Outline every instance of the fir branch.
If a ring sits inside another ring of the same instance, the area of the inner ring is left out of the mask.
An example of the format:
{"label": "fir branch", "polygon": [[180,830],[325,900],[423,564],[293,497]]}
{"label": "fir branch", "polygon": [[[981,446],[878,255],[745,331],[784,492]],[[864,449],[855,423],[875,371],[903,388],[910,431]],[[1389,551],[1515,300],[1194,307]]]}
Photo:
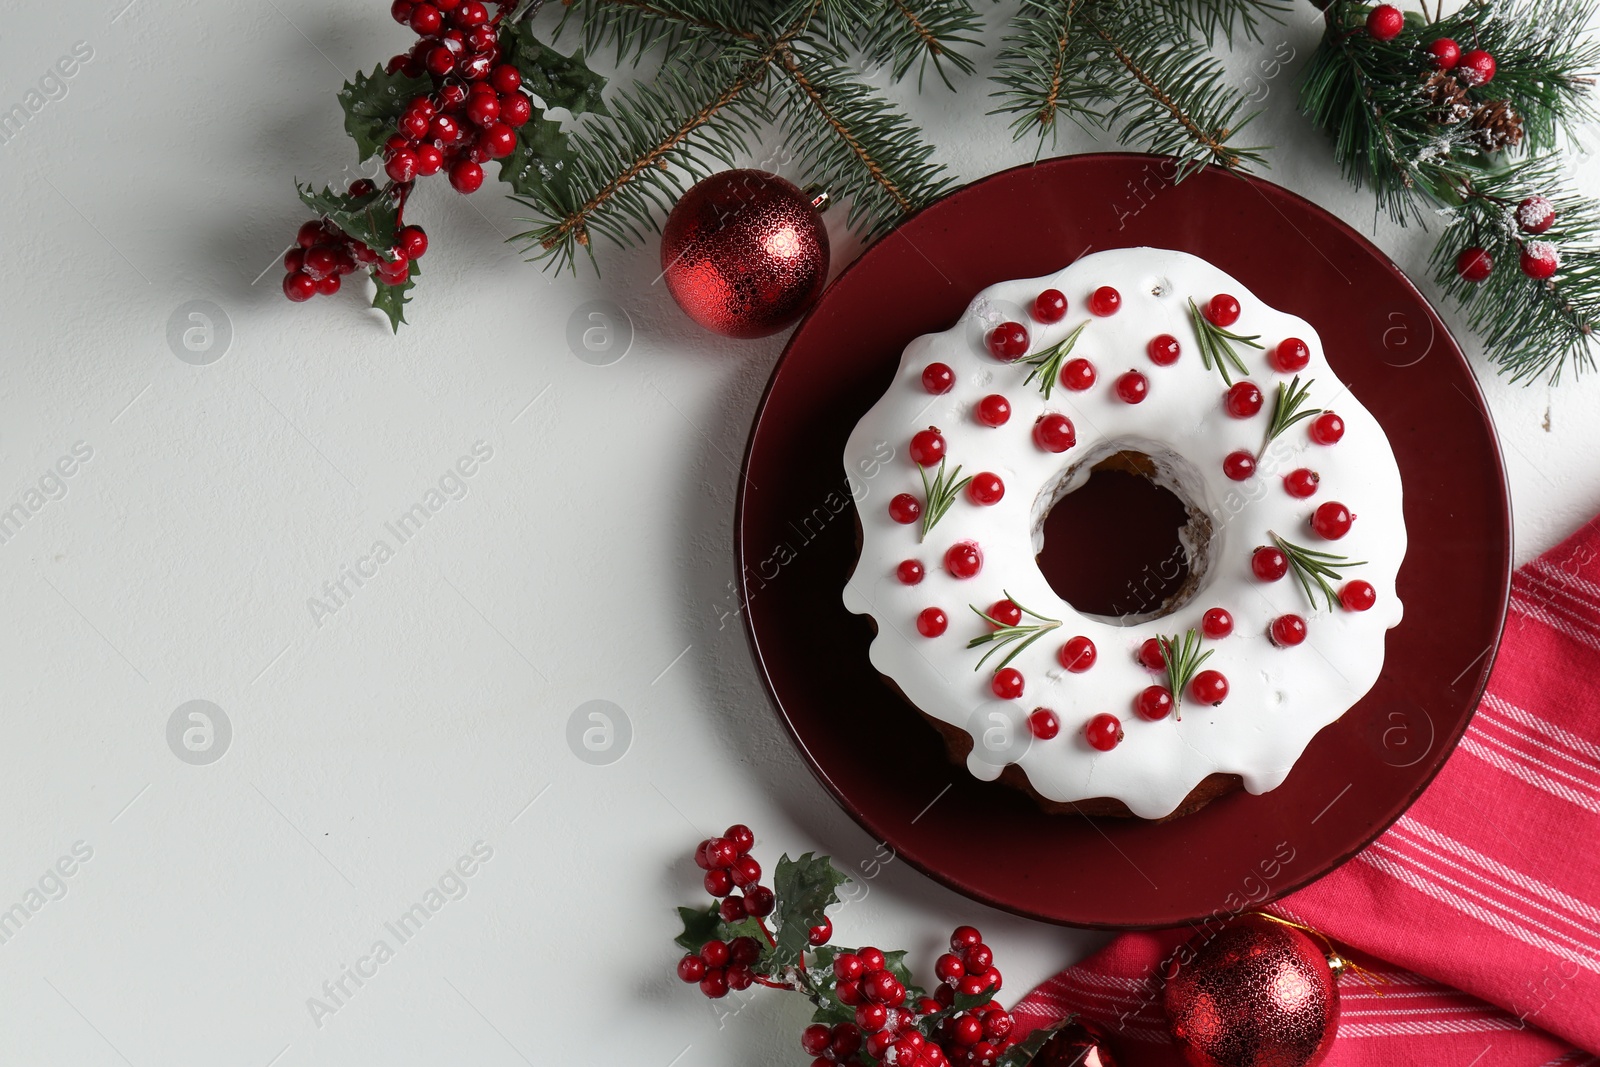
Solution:
{"label": "fir branch", "polygon": [[1220,372],[1225,384],[1232,385],[1229,367],[1241,375],[1248,375],[1250,371],[1233,346],[1236,342],[1259,350],[1264,347],[1258,342],[1259,335],[1240,335],[1229,331],[1210,322],[1192,298],[1188,300],[1191,320],[1198,339],[1203,364],[1206,369],[1215,369]]}
{"label": "fir branch", "polygon": [[878,10],[865,22],[870,34],[857,44],[862,55],[877,62],[890,64],[892,78],[899,82],[915,64],[917,68],[917,88],[922,90],[924,74],[930,65],[947,88],[954,90],[947,65],[962,74],[971,74],[974,69],[973,59],[958,49],[981,47],[982,21],[967,0],[883,0]]}
{"label": "fir branch", "polygon": [[1019,139],[1032,129],[1042,138],[1047,134],[1054,140],[1058,119],[1063,113],[1085,127],[1095,116],[1089,105],[1104,96],[1104,84],[1090,76],[1088,53],[1092,36],[1079,32],[1075,14],[1084,0],[1024,0],[1013,20],[1011,33],[1005,37],[992,80],[1002,87],[990,95],[1004,101],[990,113],[1017,115],[1012,123],[1013,135]]}
{"label": "fir branch", "polygon": [[1245,99],[1231,84],[1223,67],[1201,42],[1174,35],[1182,28],[1169,18],[1141,17],[1134,10],[1113,5],[1095,7],[1089,24],[1133,82],[1101,120],[1108,130],[1120,125],[1119,139],[1138,144],[1151,153],[1173,157],[1178,163],[1176,181],[1208,163],[1236,170],[1265,162],[1260,148],[1234,147],[1229,139],[1254,116],[1242,114]]}
{"label": "fir branch", "polygon": [[1321,413],[1323,408],[1304,408],[1313,380],[1307,381],[1302,387],[1298,374],[1288,383],[1279,382],[1275,394],[1272,414],[1261,449],[1255,455],[1259,461],[1272,441],[1292,426],[1306,419]]}
{"label": "fir branch", "polygon": [[1350,561],[1347,557],[1311,549],[1290,542],[1269,530],[1269,537],[1285,556],[1312,608],[1317,608],[1317,592],[1321,593],[1329,611],[1334,610],[1338,603],[1338,596],[1330,581],[1344,577],[1341,572],[1347,568],[1365,565],[1365,561]]}
{"label": "fir branch", "polygon": [[[1594,331],[1600,323],[1600,204],[1566,191],[1557,161],[1548,157],[1477,178],[1432,253],[1435,280],[1463,310],[1472,329],[1481,335],[1492,362],[1518,382],[1546,379],[1556,385],[1566,367],[1577,373],[1594,369]],[[1524,242],[1535,239],[1553,243],[1559,251],[1560,266],[1555,276],[1543,282],[1528,278],[1517,265]],[[1514,206],[1535,192],[1551,200],[1557,214],[1551,229],[1534,239],[1518,230]],[[1459,277],[1455,259],[1464,248],[1483,247],[1494,265],[1487,280],[1475,283]]]}
{"label": "fir branch", "polygon": [[614,49],[618,66],[629,59],[636,64],[648,53],[658,49],[664,54],[708,46],[713,48],[728,39],[754,44],[763,40],[762,34],[745,26],[753,6],[742,0],[567,0],[567,9],[555,34],[559,37],[567,28],[569,20],[576,19],[586,52],[594,53],[607,46]]}
{"label": "fir branch", "polygon": [[875,236],[887,230],[893,223],[944,193],[951,183],[942,166],[930,161],[932,145],[923,141],[919,130],[881,94],[851,76],[820,49],[797,42],[780,49],[774,95],[786,100],[783,124],[801,170],[835,196],[849,199],[847,225]]}
{"label": "fir branch", "polygon": [[971,476],[960,480],[961,465],[957,465],[953,471],[947,471],[945,459],[941,459],[938,470],[933,481],[929,482],[926,467],[919,466],[925,494],[925,506],[922,518],[920,540],[924,540],[929,532],[947,512],[960,492],[972,481]]}
{"label": "fir branch", "polygon": [[970,650],[986,644],[994,645],[980,659],[973,669],[978,671],[990,657],[1003,649],[1010,649],[994,669],[998,671],[1008,665],[1022,652],[1046,634],[1062,625],[1060,620],[1050,619],[1027,608],[1003,590],[1004,594],[1023,614],[1040,621],[1036,623],[1021,622],[1013,626],[1002,623],[975,606],[968,606],[994,628],[990,632],[970,639],[967,646]]}
{"label": "fir branch", "polygon": [[513,198],[535,211],[534,228],[516,235],[532,258],[546,258],[560,267],[572,267],[578,247],[588,247],[593,232],[620,244],[641,241],[682,190],[683,174],[696,179],[708,173],[710,159],[730,166],[768,116],[756,91],[765,75],[771,50],[751,56],[748,51],[731,45],[716,56],[662,70],[652,83],[638,83],[611,101],[611,115],[595,117],[568,141],[572,157],[568,180],[540,190],[538,196]]}
{"label": "fir branch", "polygon": [[1261,18],[1279,24],[1293,6],[1284,0],[1122,0],[1122,7],[1137,17],[1163,17],[1183,26],[1212,45],[1222,39],[1232,46],[1236,27],[1250,40],[1261,41]]}
{"label": "fir branch", "polygon": [[1175,719],[1181,720],[1182,696],[1202,665],[1214,650],[1201,651],[1202,638],[1199,632],[1191,627],[1185,634],[1170,637],[1161,636],[1157,639],[1162,650],[1169,690],[1172,698]]}
{"label": "fir branch", "polygon": [[1026,358],[1023,362],[1034,367],[1025,380],[1024,386],[1039,379],[1039,387],[1045,400],[1049,400],[1053,388],[1059,377],[1063,364],[1089,320],[1085,320],[1076,327],[1061,341],[1047,349]]}

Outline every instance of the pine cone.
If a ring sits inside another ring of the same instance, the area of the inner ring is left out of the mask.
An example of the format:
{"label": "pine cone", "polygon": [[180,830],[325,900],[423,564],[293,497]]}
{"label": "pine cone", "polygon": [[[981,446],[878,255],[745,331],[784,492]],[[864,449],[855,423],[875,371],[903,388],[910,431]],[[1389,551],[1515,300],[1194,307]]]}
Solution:
{"label": "pine cone", "polygon": [[1436,121],[1446,125],[1458,123],[1472,117],[1475,107],[1466,89],[1453,77],[1442,72],[1433,72],[1424,82],[1419,92],[1434,105]]}
{"label": "pine cone", "polygon": [[1499,100],[1483,104],[1474,111],[1471,118],[1473,138],[1484,152],[1491,153],[1507,147],[1517,147],[1524,138],[1523,121],[1507,101]]}

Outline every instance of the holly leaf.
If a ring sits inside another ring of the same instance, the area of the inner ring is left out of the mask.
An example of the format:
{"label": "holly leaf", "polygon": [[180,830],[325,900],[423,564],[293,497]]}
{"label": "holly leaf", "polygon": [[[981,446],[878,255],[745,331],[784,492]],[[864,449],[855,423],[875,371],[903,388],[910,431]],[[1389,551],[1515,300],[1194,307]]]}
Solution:
{"label": "holly leaf", "polygon": [[407,278],[398,285],[390,285],[375,278],[376,290],[373,300],[372,306],[386,314],[391,322],[392,330],[397,334],[399,325],[406,322],[403,309],[409,300],[409,293],[415,286],[414,278],[421,272],[417,264],[413,260],[409,265]]}
{"label": "holly leaf", "polygon": [[836,890],[848,877],[834,867],[828,857],[808,852],[795,861],[784,855],[779,861],[774,874],[773,888],[777,898],[776,922],[778,930],[767,973],[774,974],[797,964],[808,945],[809,929],[824,922],[826,907],[839,901]]}
{"label": "holly leaf", "polygon": [[954,1017],[962,1012],[977,1009],[994,999],[994,990],[992,986],[981,993],[970,995],[955,993],[951,1005],[918,1018],[917,1024],[925,1036],[930,1038],[934,1037],[940,1024],[945,1020]]}
{"label": "holly leaf", "polygon": [[345,113],[345,128],[358,147],[360,161],[364,161],[377,153],[389,136],[393,134],[398,120],[412,98],[432,92],[432,81],[426,76],[409,77],[400,72],[388,73],[380,65],[370,75],[358,72],[353,81],[345,83],[337,96]]}
{"label": "holly leaf", "polygon": [[675,943],[684,948],[688,952],[698,952],[706,942],[717,938],[719,927],[721,922],[716,904],[711,904],[708,910],[683,907],[679,906],[677,910],[685,930],[675,938]]}
{"label": "holly leaf", "polygon": [[1031,1032],[1023,1039],[1003,1052],[996,1061],[996,1067],[1026,1067],[1057,1032],[1076,1020],[1076,1015],[1070,1015],[1047,1027],[1042,1027]]}
{"label": "holly leaf", "polygon": [[381,188],[360,197],[336,192],[327,186],[319,193],[311,186],[302,187],[297,181],[296,188],[302,202],[314,212],[331,220],[347,234],[361,241],[377,252],[385,252],[394,246],[399,226],[397,206]]}
{"label": "holly leaf", "polygon": [[536,39],[528,21],[514,21],[501,35],[502,51],[521,74],[523,85],[542,99],[548,108],[561,107],[578,116],[588,112],[604,115],[609,114],[601,94],[607,79],[587,68],[581,47],[567,57]]}
{"label": "holly leaf", "polygon": [[535,109],[532,118],[517,131],[516,146],[511,154],[500,160],[499,179],[509,185],[521,197],[534,198],[548,191],[559,182],[565,181],[573,156],[567,137],[557,122],[544,118],[543,113]]}

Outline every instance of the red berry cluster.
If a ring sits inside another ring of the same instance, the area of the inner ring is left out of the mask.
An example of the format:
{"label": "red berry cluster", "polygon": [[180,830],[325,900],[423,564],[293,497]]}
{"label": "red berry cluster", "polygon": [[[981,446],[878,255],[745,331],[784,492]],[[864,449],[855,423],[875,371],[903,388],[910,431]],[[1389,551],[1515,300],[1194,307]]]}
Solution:
{"label": "red berry cluster", "polygon": [[395,0],[390,9],[394,19],[419,34],[411,51],[393,57],[385,69],[415,77],[427,72],[436,82],[436,92],[412,99],[398,122],[398,130],[385,145],[386,172],[395,183],[404,183],[445,170],[453,187],[464,194],[476,191],[483,183],[482,163],[509,155],[516,146],[516,129],[531,118],[531,102],[521,91],[521,74],[514,65],[499,63],[498,22],[479,0],[436,0],[414,3],[409,0]]}
{"label": "red berry cluster", "polygon": [[[749,853],[754,844],[754,835],[748,827],[741,823],[729,827],[723,836],[703,840],[695,851],[695,864],[706,872],[703,881],[704,888],[711,896],[720,900],[719,913],[724,922],[735,923],[748,917],[763,918],[772,912],[775,900],[772,890],[759,884],[762,871],[760,865]],[[735,888],[741,889],[741,895],[732,895]]]}
{"label": "red berry cluster", "polygon": [[713,939],[705,943],[698,953],[688,953],[678,961],[677,974],[686,983],[697,983],[706,996],[714,999],[726,996],[730,990],[741,991],[753,984],[756,978],[751,966],[758,961],[761,952],[760,943],[752,936],[740,936],[727,941]]}
{"label": "red berry cluster", "polygon": [[[392,57],[386,72],[432,78],[433,91],[410,99],[383,148],[384,169],[389,181],[382,194],[397,204],[400,218],[416,178],[445,172],[452,187],[466,195],[484,184],[483,163],[512,154],[517,144],[516,130],[532,118],[532,102],[522,90],[522,77],[516,66],[501,62],[498,27],[505,8],[492,17],[482,0],[393,0],[390,15],[419,35],[410,51]],[[402,225],[393,248],[371,250],[327,221],[312,220],[301,227],[299,248],[286,255],[285,295],[296,302],[339,290],[339,277],[367,265],[379,283],[398,286],[410,277],[410,262],[425,253],[428,239],[419,227]],[[367,197],[378,191],[371,179],[359,179],[348,186],[350,197]],[[328,268],[325,256],[316,249],[325,249],[336,261]]]}
{"label": "red berry cluster", "polygon": [[[287,272],[282,284],[285,294],[291,301],[302,302],[316,295],[330,295],[339,291],[342,277],[361,267],[369,267],[380,281],[391,285],[402,284],[409,276],[409,263],[425,253],[429,244],[425,231],[419,226],[405,226],[398,233],[395,246],[382,256],[363,242],[346,234],[328,220],[311,220],[302,224],[297,234],[297,246],[285,254],[284,265]],[[362,178],[351,185],[352,195],[368,195],[375,190],[372,182]]]}

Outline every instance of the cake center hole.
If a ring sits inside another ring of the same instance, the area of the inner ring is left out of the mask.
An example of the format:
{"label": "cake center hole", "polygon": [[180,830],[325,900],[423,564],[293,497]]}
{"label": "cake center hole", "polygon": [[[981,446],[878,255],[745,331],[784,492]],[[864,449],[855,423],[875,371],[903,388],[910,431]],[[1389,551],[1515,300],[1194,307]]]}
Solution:
{"label": "cake center hole", "polygon": [[1187,555],[1179,535],[1190,519],[1185,503],[1170,490],[1149,480],[1152,469],[1148,457],[1136,452],[1119,452],[1095,464],[1086,483],[1057,502],[1045,516],[1039,566],[1052,589],[1080,613],[1104,617],[1110,622],[1132,624],[1173,611],[1190,577]]}

